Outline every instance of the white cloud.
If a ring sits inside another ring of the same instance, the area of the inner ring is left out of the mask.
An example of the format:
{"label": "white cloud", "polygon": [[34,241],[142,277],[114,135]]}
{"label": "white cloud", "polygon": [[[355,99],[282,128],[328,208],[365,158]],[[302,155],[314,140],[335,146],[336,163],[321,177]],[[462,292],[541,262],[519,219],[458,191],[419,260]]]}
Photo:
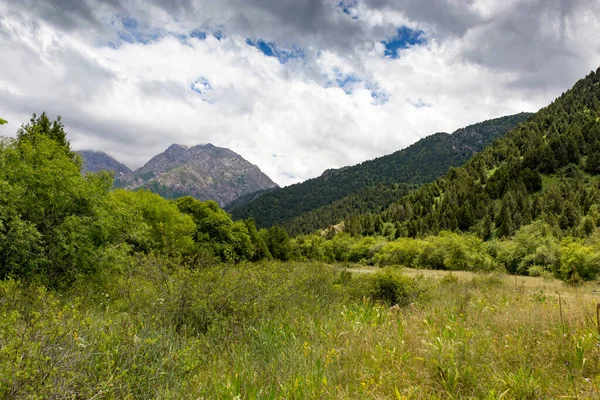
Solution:
{"label": "white cloud", "polygon": [[[66,14],[56,13],[66,0],[47,0],[44,7],[24,7],[0,0],[0,116],[10,121],[3,133],[12,132],[34,112],[48,111],[51,115],[62,114],[74,147],[106,151],[135,169],[174,142],[190,145],[207,142],[230,148],[255,164],[282,186],[317,176],[324,170],[357,163],[401,149],[422,137],[440,131],[449,131],[489,118],[522,111],[534,111],[548,103],[600,63],[600,46],[593,38],[600,36],[599,9],[593,2],[582,0],[566,8],[559,0],[545,1],[468,1],[469,14],[458,14],[454,1],[430,0],[428,6],[447,4],[447,15],[403,2],[358,1],[352,15],[346,14],[329,1],[309,0],[297,2],[254,0],[243,4],[236,0],[185,2],[177,9],[155,0],[152,7],[137,1],[104,1],[100,7],[90,1]],[[404,25],[425,30],[428,44],[400,50],[398,59],[385,58],[381,41],[394,35],[396,26]],[[306,57],[282,63],[275,57],[268,57],[245,41],[249,38],[270,41],[283,48],[300,47]],[[128,33],[150,42],[118,43],[124,16],[136,19],[136,27]],[[179,37],[197,28],[210,32],[221,28],[227,36],[219,40],[208,33],[206,40]],[[540,16],[533,24],[518,12]],[[371,96],[374,90],[381,96],[379,102]],[[348,79],[341,89],[335,81]]]}

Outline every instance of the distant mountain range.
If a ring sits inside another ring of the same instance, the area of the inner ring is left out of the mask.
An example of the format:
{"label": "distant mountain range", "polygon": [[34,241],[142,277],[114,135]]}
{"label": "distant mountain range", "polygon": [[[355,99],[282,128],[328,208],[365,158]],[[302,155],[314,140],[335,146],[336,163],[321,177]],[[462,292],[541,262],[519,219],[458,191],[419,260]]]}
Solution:
{"label": "distant mountain range", "polygon": [[84,161],[83,166],[83,172],[96,172],[105,170],[115,172],[116,177],[126,174],[130,174],[132,170],[109,155],[103,152],[88,150],[77,151]]}
{"label": "distant mountain range", "polygon": [[[452,134],[444,133],[437,133],[420,140],[403,150],[350,167],[326,170],[320,177],[280,189],[266,191],[262,195],[246,204],[232,203],[229,209],[235,219],[253,217],[258,227],[268,227],[274,224],[282,224],[298,233],[317,228],[316,220],[322,220],[323,225],[340,222],[330,221],[333,217],[342,217],[357,210],[343,210],[347,207],[355,207],[358,203],[362,212],[369,211],[377,212],[395,200],[388,196],[379,196],[379,201],[373,202],[373,197],[380,189],[368,189],[377,185],[406,184],[413,185],[431,182],[446,173],[450,167],[460,166],[485,147],[504,135],[518,124],[528,119],[531,114],[522,113],[483,122],[460,129]],[[337,203],[335,212],[329,209],[314,215],[302,215],[332,204],[351,195],[354,196],[341,204]],[[302,220],[313,221],[304,227]],[[407,190],[401,189],[398,193],[405,194]],[[287,224],[293,219],[293,224]],[[321,217],[328,214],[328,218]]]}
{"label": "distant mountain range", "polygon": [[444,174],[451,167],[461,165],[482,149],[528,118],[530,114],[522,113],[491,120],[457,130],[454,134],[438,133],[422,139],[409,147],[391,154],[350,167],[326,170],[320,177],[287,187],[281,188],[258,168],[233,151],[210,144],[189,147],[177,144],[172,145],[164,152],[155,156],[142,167],[135,172],[105,153],[87,150],[79,152],[84,161],[83,172],[106,170],[115,171],[115,187],[133,190],[143,188],[150,190],[166,198],[175,198],[189,195],[201,200],[215,200],[238,219],[253,217],[259,227],[268,227],[274,224],[282,224],[296,233],[311,231],[335,223],[349,213],[362,212],[379,212],[416,185],[430,182]]}
{"label": "distant mountain range", "polygon": [[164,152],[154,157],[138,170],[132,171],[105,153],[86,151],[78,152],[84,160],[84,171],[92,171],[107,170],[115,172],[115,187],[133,190],[143,188],[150,190],[166,198],[175,198],[189,195],[201,200],[215,200],[221,207],[225,207],[239,197],[279,186],[258,168],[233,151],[209,144],[190,147],[174,144]]}

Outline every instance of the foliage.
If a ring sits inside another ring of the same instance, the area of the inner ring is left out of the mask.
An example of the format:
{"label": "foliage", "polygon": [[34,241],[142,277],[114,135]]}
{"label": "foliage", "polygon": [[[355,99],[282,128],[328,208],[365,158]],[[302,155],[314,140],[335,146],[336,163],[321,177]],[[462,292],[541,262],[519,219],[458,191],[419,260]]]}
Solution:
{"label": "foliage", "polygon": [[383,211],[391,204],[417,187],[415,185],[399,184],[394,184],[388,185],[380,184],[375,186],[370,186],[350,195],[326,205],[304,213],[293,218],[281,221],[281,225],[288,231],[291,236],[297,236],[301,234],[308,234],[337,224],[341,221],[346,220],[357,214],[370,213],[378,213]]}
{"label": "foliage", "polygon": [[561,244],[561,258],[560,267],[558,271],[558,276],[564,280],[570,282],[578,282],[581,280],[590,280],[596,278],[600,270],[600,248],[585,245],[581,239],[566,238]]}
{"label": "foliage", "polygon": [[417,301],[422,300],[429,289],[426,283],[422,280],[410,278],[397,271],[388,268],[382,271],[371,274],[364,278],[363,287],[361,287],[360,293],[364,296],[365,291],[369,296],[373,300],[379,301],[389,306],[398,305],[405,306]]}
{"label": "foliage", "polygon": [[133,192],[122,190],[114,190],[108,197],[102,220],[106,222],[105,240],[116,239],[115,243],[124,242],[132,246],[134,251],[145,253],[155,252],[172,256],[184,254],[188,254],[193,251],[193,236],[196,226],[190,216],[181,213],[176,205],[151,192],[144,190]]}
{"label": "foliage", "polygon": [[267,247],[270,254],[277,260],[286,261],[291,258],[291,252],[292,252],[290,239],[285,229],[279,226],[274,226],[267,230],[261,228],[261,235]]}
{"label": "foliage", "polygon": [[101,224],[97,218],[111,185],[110,177],[106,174],[80,175],[80,159],[71,150],[65,139],[60,119],[51,123],[43,113],[39,118],[34,117],[29,124],[20,128],[16,139],[3,139],[0,145],[0,250],[0,277],[37,275],[49,284],[60,285],[73,279],[80,273],[86,273],[97,268],[98,253],[101,245],[96,239]]}
{"label": "foliage", "polygon": [[[256,228],[252,229],[253,223],[240,221],[234,223],[229,215],[219,207],[215,201],[200,201],[188,196],[176,200],[177,207],[182,212],[192,216],[196,226],[195,241],[200,248],[208,249],[223,261],[239,262],[254,259],[256,246],[259,252],[258,256],[267,257],[268,253],[264,251],[264,243],[255,235]],[[250,230],[253,234],[251,237]]]}

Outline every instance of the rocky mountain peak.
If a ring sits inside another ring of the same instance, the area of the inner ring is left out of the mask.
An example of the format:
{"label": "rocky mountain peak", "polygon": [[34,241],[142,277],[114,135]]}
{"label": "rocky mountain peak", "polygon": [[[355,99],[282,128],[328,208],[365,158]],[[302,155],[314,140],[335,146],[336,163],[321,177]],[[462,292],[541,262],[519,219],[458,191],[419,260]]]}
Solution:
{"label": "rocky mountain peak", "polygon": [[83,163],[82,172],[112,171],[117,176],[128,174],[132,172],[127,166],[121,163],[109,155],[103,152],[90,150],[82,150],[77,152],[82,157]]}
{"label": "rocky mountain peak", "polygon": [[162,153],[154,157],[141,168],[129,175],[119,178],[116,183],[117,186],[131,189],[146,188],[168,198],[174,198],[189,195],[201,200],[216,200],[223,208],[239,197],[278,186],[256,166],[250,163],[238,154],[229,149],[218,147],[209,143],[190,147],[178,144],[172,144]]}
{"label": "rocky mountain peak", "polygon": [[174,159],[182,156],[188,150],[188,146],[186,146],[179,144],[172,144],[167,148],[163,154],[168,158],[170,159]]}

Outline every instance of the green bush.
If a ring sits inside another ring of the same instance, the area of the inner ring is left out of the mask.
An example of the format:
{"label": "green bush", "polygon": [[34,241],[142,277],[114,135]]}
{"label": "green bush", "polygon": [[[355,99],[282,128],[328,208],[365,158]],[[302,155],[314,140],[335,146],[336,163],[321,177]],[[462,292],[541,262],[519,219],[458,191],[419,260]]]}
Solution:
{"label": "green bush", "polygon": [[566,238],[561,243],[560,269],[556,272],[558,276],[565,281],[570,282],[577,282],[581,280],[590,280],[595,279],[600,271],[600,249],[584,244],[584,240],[571,238]]}
{"label": "green bush", "polygon": [[416,267],[418,263],[417,260],[423,250],[424,244],[420,239],[401,238],[389,243],[381,248],[374,256],[373,261],[380,266],[384,266],[399,265],[409,267]]}
{"label": "green bush", "polygon": [[541,221],[537,221],[529,225],[522,227],[514,236],[511,240],[507,240],[495,242],[495,250],[499,264],[503,266],[509,273],[527,275],[530,267],[537,265],[543,267],[548,270],[554,270],[560,262],[560,251],[558,241],[554,235],[551,227],[547,224]]}
{"label": "green bush", "polygon": [[429,282],[421,278],[412,278],[405,275],[398,271],[387,268],[382,271],[377,272],[353,281],[355,288],[354,296],[359,297],[364,296],[383,303],[387,305],[397,305],[404,306],[419,300],[429,291],[430,287]]}

